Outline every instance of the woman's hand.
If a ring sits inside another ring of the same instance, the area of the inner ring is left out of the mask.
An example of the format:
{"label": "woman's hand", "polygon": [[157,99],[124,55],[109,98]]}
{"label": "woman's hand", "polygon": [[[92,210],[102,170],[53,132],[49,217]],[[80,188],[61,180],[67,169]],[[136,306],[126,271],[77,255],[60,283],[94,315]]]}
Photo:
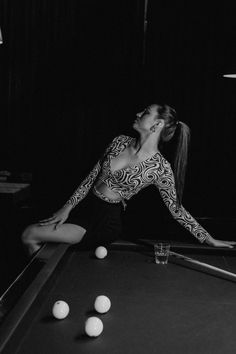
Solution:
{"label": "woman's hand", "polygon": [[224,247],[233,248],[234,245],[236,245],[236,242],[234,241],[227,241],[214,239],[213,237],[209,236],[208,236],[205,241],[207,244],[215,247]]}
{"label": "woman's hand", "polygon": [[68,217],[71,210],[71,206],[69,205],[65,205],[67,206],[64,206],[56,212],[54,213],[52,217],[39,221],[39,225],[41,226],[45,226],[55,224],[54,228],[56,229],[66,221]]}

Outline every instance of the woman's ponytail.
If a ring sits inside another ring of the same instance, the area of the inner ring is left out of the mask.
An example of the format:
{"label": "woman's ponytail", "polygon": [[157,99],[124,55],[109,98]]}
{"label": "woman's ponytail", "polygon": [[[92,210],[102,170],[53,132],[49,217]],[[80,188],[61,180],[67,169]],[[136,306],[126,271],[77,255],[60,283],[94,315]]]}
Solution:
{"label": "woman's ponytail", "polygon": [[190,130],[188,126],[184,123],[178,120],[176,110],[165,104],[163,105],[158,105],[158,117],[165,120],[165,125],[161,133],[161,139],[160,141],[162,146],[170,140],[174,141],[174,145],[175,149],[174,156],[173,168],[175,180],[175,185],[177,196],[177,203],[179,207],[182,202],[182,198],[183,194],[185,178],[188,154],[188,149],[190,138]]}
{"label": "woman's ponytail", "polygon": [[188,155],[188,149],[190,138],[190,130],[188,126],[184,123],[180,121],[179,121],[176,128],[176,133],[177,135],[178,133],[176,150],[174,164],[174,169],[175,183],[177,195],[177,201],[179,206],[181,206],[184,187],[186,170]]}

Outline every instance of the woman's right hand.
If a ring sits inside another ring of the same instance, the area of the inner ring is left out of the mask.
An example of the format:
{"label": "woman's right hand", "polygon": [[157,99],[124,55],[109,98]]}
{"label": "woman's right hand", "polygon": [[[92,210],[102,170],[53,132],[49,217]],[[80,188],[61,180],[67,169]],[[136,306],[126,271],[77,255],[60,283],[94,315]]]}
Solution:
{"label": "woman's right hand", "polygon": [[52,217],[45,219],[39,221],[39,226],[44,226],[51,225],[55,224],[54,228],[56,229],[66,221],[68,217],[71,210],[71,208],[69,205],[65,205],[67,206],[64,206],[56,212],[54,213]]}

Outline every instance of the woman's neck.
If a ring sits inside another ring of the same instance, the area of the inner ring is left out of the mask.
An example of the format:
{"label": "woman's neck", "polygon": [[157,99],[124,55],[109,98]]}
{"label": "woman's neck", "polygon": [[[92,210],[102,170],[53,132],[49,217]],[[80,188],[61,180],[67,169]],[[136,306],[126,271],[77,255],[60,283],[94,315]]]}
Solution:
{"label": "woman's neck", "polygon": [[134,151],[134,154],[139,155],[150,155],[154,154],[159,151],[158,146],[160,135],[152,134],[146,135],[140,134],[139,138],[136,139],[133,147]]}

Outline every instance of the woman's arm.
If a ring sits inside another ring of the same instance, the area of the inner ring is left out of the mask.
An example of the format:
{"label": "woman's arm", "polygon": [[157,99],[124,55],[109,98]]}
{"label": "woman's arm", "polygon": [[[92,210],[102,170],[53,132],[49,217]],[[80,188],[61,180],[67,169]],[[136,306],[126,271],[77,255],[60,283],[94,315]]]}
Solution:
{"label": "woman's arm", "polygon": [[155,184],[158,188],[162,198],[165,204],[168,208],[174,219],[180,223],[184,227],[195,237],[202,243],[205,242],[211,245],[219,247],[232,247],[233,244],[236,244],[236,242],[216,240],[200,225],[182,205],[178,206],[175,185],[174,175],[170,165],[166,160],[160,173],[155,181]]}
{"label": "woman's arm", "polygon": [[71,206],[71,209],[75,207],[78,203],[84,199],[88,193],[90,189],[94,183],[101,169],[101,166],[103,158],[107,155],[114,145],[115,144],[118,137],[115,137],[113,140],[106,149],[101,159],[98,160],[98,161],[90,172],[85,179],[84,179],[65,204],[65,206]]}
{"label": "woman's arm", "polygon": [[101,169],[102,161],[107,154],[116,147],[118,140],[123,136],[119,136],[114,138],[105,151],[101,159],[96,163],[94,167],[88,175],[82,182],[62,208],[57,211],[52,217],[39,221],[39,225],[43,226],[48,225],[54,224],[56,229],[63,224],[67,219],[71,211],[81,200],[85,198],[96,179]]}
{"label": "woman's arm", "polygon": [[69,205],[70,207],[71,205],[71,209],[75,207],[81,200],[83,200],[88,193],[96,178],[101,169],[101,164],[100,160],[99,160],[87,176],[81,183],[71,196],[67,202],[66,202],[65,206]]}
{"label": "woman's arm", "polygon": [[71,211],[87,194],[100,170],[100,159],[89,174],[83,181],[75,191],[70,198],[65,204],[65,205],[56,212],[54,213],[52,217],[38,221],[40,226],[53,225],[54,223],[56,229],[66,221]]}

